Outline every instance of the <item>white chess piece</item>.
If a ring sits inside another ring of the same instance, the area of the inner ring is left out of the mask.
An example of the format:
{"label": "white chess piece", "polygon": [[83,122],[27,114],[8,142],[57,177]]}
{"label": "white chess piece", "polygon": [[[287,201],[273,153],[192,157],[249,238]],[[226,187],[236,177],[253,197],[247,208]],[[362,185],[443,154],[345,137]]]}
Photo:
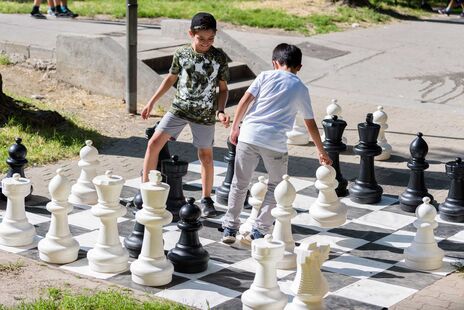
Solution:
{"label": "white chess piece", "polygon": [[295,296],[291,304],[288,304],[285,310],[302,310],[306,309],[315,310],[324,309],[323,298],[329,290],[327,281],[321,271],[321,267],[324,261],[328,259],[330,249],[330,245],[323,245],[318,247],[316,243],[308,242],[303,242],[299,247],[295,248],[295,253],[297,253],[297,270],[291,289]]}
{"label": "white chess piece", "polygon": [[117,218],[126,214],[126,209],[119,204],[119,198],[125,180],[121,176],[113,175],[111,171],[107,171],[105,175],[98,176],[93,179],[93,182],[96,187],[98,198],[98,204],[93,206],[91,210],[93,215],[100,218],[101,224],[99,229],[97,242],[94,247],[87,254],[90,269],[97,272],[110,273],[114,273],[123,271],[127,269],[129,256],[127,250],[123,248],[119,238],[117,222]]}
{"label": "white chess piece", "polygon": [[[327,106],[326,111],[327,115],[323,118],[326,119],[332,119],[332,116],[335,115],[339,118],[337,119],[343,120],[342,113],[342,109],[340,105],[338,103],[337,99],[332,99],[331,104]],[[345,144],[347,144],[347,139],[344,135],[342,138],[342,142]],[[325,139],[325,134],[323,133],[321,137],[321,140],[324,141]]]}
{"label": "white chess piece", "polygon": [[79,244],[71,235],[68,223],[68,213],[72,211],[73,206],[67,202],[71,187],[68,180],[63,174],[62,168],[56,170],[57,175],[51,179],[48,187],[52,200],[47,204],[46,208],[52,215],[49,230],[44,239],[40,240],[38,244],[39,256],[41,260],[51,263],[60,264],[64,264],[72,262],[78,258]]}
{"label": "white chess piece", "polygon": [[21,246],[28,245],[33,243],[33,239],[36,234],[34,226],[28,222],[25,211],[25,197],[29,195],[31,191],[31,182],[29,179],[20,177],[20,174],[16,173],[10,178],[6,178],[2,180],[2,192],[7,198],[6,212],[0,225],[0,244],[7,246]]}
{"label": "white chess piece", "polygon": [[252,257],[258,262],[254,280],[250,288],[242,294],[241,299],[243,305],[243,309],[248,309],[277,310],[284,309],[288,301],[287,296],[281,292],[277,283],[276,268],[276,263],[282,258],[285,247],[284,243],[281,241],[274,240],[271,235],[267,235],[263,238],[253,240],[251,244]]}
{"label": "white chess piece", "polygon": [[164,225],[171,223],[173,217],[171,213],[166,210],[166,202],[170,188],[168,184],[160,182],[162,179],[160,171],[152,170],[149,174],[149,182],[141,183],[141,191],[143,203],[143,208],[136,213],[136,220],[141,224],[145,225],[145,232],[141,252],[137,260],[132,263],[130,267],[133,281],[138,284],[152,286],[158,286],[165,285],[171,282],[174,268],[171,262],[167,260],[164,253],[162,229]]}
{"label": "white chess piece", "polygon": [[297,214],[292,205],[296,197],[296,192],[294,187],[289,181],[289,176],[284,174],[283,179],[276,187],[274,193],[277,205],[270,213],[276,218],[275,225],[272,236],[274,240],[284,241],[285,247],[285,252],[282,260],[277,263],[277,269],[294,269],[296,266],[296,255],[294,252],[295,243],[293,237],[291,229],[291,219],[295,217]]}
{"label": "white chess piece", "polygon": [[267,191],[267,186],[266,181],[264,176],[259,176],[258,182],[253,185],[250,190],[251,197],[249,197],[248,202],[252,207],[251,213],[249,217],[247,218],[246,222],[241,225],[239,229],[240,234],[244,234],[251,231],[252,227],[256,220],[259,214],[259,211],[262,205],[265,195]]}
{"label": "white chess piece", "polygon": [[317,169],[316,174],[317,181],[315,182],[315,186],[319,191],[318,196],[316,200],[309,209],[309,213],[317,226],[324,227],[338,227],[346,222],[347,210],[346,206],[341,203],[340,200],[335,191],[338,185],[338,181],[336,179],[336,170],[331,166],[322,165]]}
{"label": "white chess piece", "polygon": [[438,224],[435,219],[437,212],[435,208],[430,203],[430,197],[423,197],[423,204],[418,206],[415,213],[417,218],[413,224],[417,228],[417,232],[410,246],[404,250],[405,262],[408,267],[420,270],[433,270],[441,267],[444,255],[444,251],[439,248],[435,239],[433,230],[438,226]]}
{"label": "white chess piece", "polygon": [[298,114],[297,113],[295,120],[292,130],[286,133],[287,137],[287,144],[296,145],[305,145],[309,143],[310,139],[309,135],[306,128],[304,124],[304,119]]}
{"label": "white chess piece", "polygon": [[91,144],[94,143],[90,140],[85,140],[86,145],[80,151],[80,159],[77,165],[81,168],[81,172],[79,177],[75,184],[73,185],[71,190],[71,194],[69,198],[69,202],[76,205],[92,205],[96,204],[98,199],[95,187],[92,181],[96,175],[96,169],[99,163],[98,159],[98,150]]}
{"label": "white chess piece", "polygon": [[383,106],[378,106],[378,110],[373,113],[373,122],[380,125],[380,129],[378,137],[378,144],[382,149],[382,153],[379,155],[374,157],[375,160],[388,160],[391,156],[392,150],[392,146],[388,143],[386,138],[385,135],[385,131],[388,127],[387,121],[388,117],[384,110]]}

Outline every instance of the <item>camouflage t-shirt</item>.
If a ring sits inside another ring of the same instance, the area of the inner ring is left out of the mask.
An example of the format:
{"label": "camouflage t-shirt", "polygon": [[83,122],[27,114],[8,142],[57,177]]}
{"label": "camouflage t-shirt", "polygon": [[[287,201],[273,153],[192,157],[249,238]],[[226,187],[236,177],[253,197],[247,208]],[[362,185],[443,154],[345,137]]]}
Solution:
{"label": "camouflage t-shirt", "polygon": [[175,115],[181,118],[200,124],[211,125],[215,123],[215,112],[217,109],[217,99],[216,88],[221,80],[228,81],[229,77],[229,71],[226,54],[212,46],[206,53],[198,53],[194,51],[190,44],[179,48],[175,52],[170,70],[170,74],[178,74],[177,91],[170,110]]}

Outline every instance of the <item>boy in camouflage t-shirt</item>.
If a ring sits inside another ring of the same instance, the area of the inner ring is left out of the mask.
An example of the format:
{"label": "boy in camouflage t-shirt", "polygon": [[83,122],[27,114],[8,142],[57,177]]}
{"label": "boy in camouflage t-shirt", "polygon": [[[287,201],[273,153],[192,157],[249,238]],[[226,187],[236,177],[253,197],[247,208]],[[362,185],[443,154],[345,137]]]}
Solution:
{"label": "boy in camouflage t-shirt", "polygon": [[[193,144],[198,150],[198,156],[201,163],[202,187],[202,196],[201,205],[203,216],[210,217],[216,216],[216,211],[214,207],[214,203],[210,197],[213,184],[213,153],[214,129],[216,117],[224,126],[228,128],[230,118],[224,111],[228,94],[227,81],[229,77],[229,72],[226,54],[212,46],[216,32],[216,21],[211,14],[202,12],[196,14],[192,19],[189,33],[192,39],[192,44],[181,47],[175,52],[169,74],[163,81],[158,89],[142,111],[141,115],[143,119],[147,119],[154,105],[177,80],[177,91],[170,110],[162,119],[148,144],[144,160],[143,175],[143,182],[147,182],[149,171],[155,169],[160,151],[169,139],[176,139],[187,124],[191,127],[193,138]],[[219,94],[216,94],[216,87],[219,87]]]}

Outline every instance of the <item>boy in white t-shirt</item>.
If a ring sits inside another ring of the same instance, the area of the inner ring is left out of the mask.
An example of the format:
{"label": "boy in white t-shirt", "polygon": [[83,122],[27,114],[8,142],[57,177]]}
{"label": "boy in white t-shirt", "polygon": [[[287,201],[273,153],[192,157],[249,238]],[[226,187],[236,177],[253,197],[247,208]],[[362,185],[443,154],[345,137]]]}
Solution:
{"label": "boy in white t-shirt", "polygon": [[[272,60],[274,70],[261,72],[242,97],[238,105],[233,122],[229,138],[232,143],[236,144],[235,171],[228,199],[228,210],[223,219],[222,226],[224,230],[222,239],[223,243],[234,243],[240,224],[239,216],[246,197],[247,190],[253,173],[261,157],[269,176],[268,189],[258,216],[251,232],[244,240],[249,241],[262,237],[270,231],[274,219],[271,214],[271,210],[277,205],[274,196],[274,189],[281,180],[283,175],[287,174],[288,158],[286,133],[292,129],[297,112],[301,113],[308,131],[318,151],[320,164],[331,165],[332,161],[323,148],[320,136],[314,118],[308,89],[296,75],[301,68],[302,53],[300,49],[293,45],[283,43],[274,48]],[[243,124],[239,125],[244,117]]]}

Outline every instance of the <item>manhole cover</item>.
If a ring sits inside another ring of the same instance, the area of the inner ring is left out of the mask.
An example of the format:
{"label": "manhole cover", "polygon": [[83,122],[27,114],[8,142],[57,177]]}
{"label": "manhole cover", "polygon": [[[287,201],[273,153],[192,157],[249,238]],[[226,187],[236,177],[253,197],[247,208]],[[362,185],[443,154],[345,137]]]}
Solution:
{"label": "manhole cover", "polygon": [[297,45],[302,51],[302,54],[306,56],[320,59],[324,60],[328,60],[345,55],[351,53],[349,52],[331,48],[307,42],[304,42]]}

